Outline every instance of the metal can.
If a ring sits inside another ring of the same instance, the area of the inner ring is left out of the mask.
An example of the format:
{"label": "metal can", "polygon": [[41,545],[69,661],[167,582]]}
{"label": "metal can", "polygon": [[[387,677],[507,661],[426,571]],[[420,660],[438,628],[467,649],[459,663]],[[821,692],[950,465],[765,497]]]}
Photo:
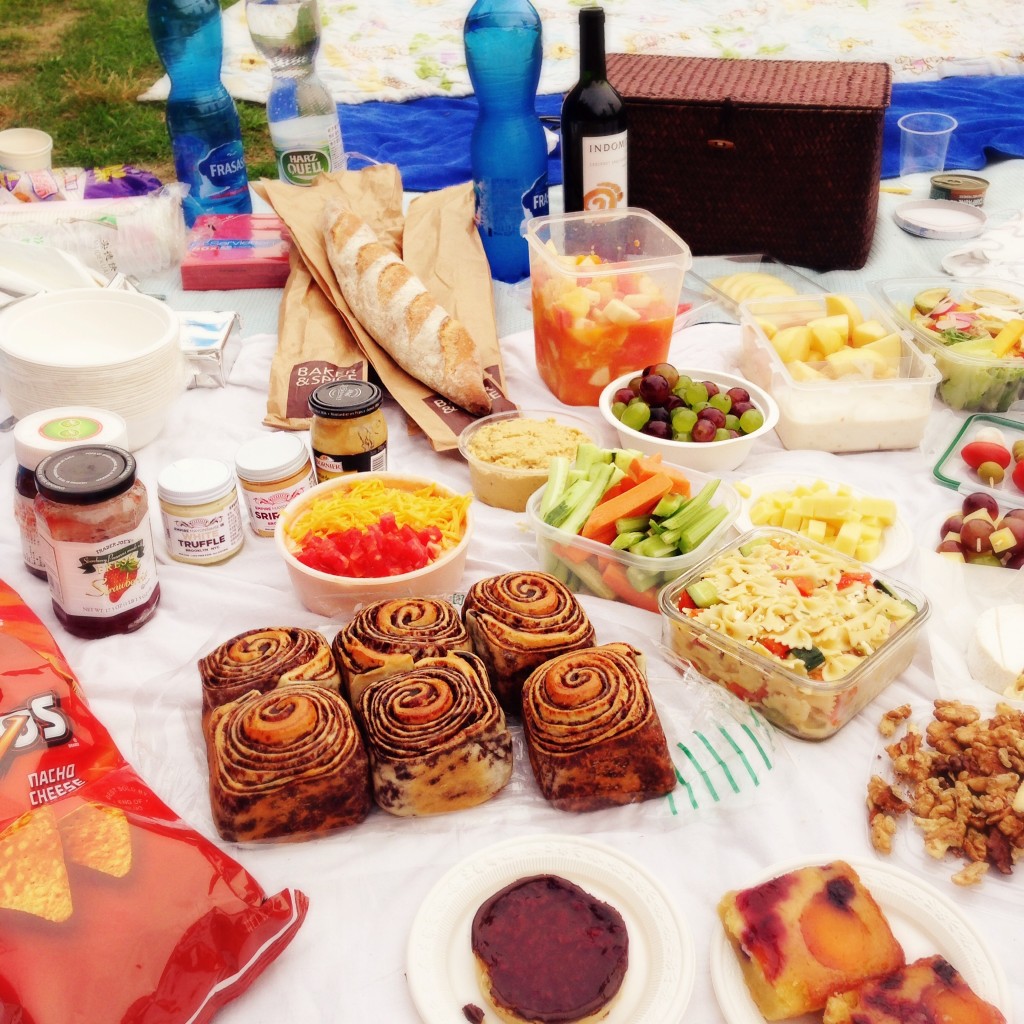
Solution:
{"label": "metal can", "polygon": [[160,595],[146,488],[136,477],[136,461],[130,453],[114,446],[82,445],[47,456],[36,468],[35,510],[54,612],[68,632],[88,639],[133,631],[153,617]]}
{"label": "metal can", "polygon": [[986,179],[976,176],[947,173],[935,175],[930,179],[931,185],[929,198],[959,202],[979,207],[983,205],[985,194],[990,184]]}
{"label": "metal can", "polygon": [[318,386],[309,397],[309,408],[313,416],[309,433],[318,482],[357,472],[386,470],[388,432],[382,409],[383,392],[376,384],[363,381],[332,381]]}

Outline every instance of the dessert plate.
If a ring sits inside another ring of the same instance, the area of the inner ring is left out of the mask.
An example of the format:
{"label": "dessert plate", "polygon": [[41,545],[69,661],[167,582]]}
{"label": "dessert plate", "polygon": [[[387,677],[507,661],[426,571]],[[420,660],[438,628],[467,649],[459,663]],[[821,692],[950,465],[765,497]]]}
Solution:
{"label": "dessert plate", "polygon": [[[751,509],[760,496],[774,492],[793,490],[799,486],[809,486],[817,482],[825,483],[834,494],[840,483],[812,473],[767,473],[740,480],[740,489],[749,489],[749,495],[742,498],[741,508],[733,526],[738,532],[745,532],[755,527],[750,518]],[[897,518],[892,525],[884,529],[882,536],[883,544],[878,556],[867,564],[884,571],[901,563],[912,553],[914,545],[913,535],[900,516],[897,509]],[[852,495],[859,498],[870,493],[851,485],[847,485]]]}
{"label": "dessert plate", "polygon": [[[980,996],[997,1006],[1009,1020],[1013,1020],[1009,987],[1004,972],[969,919],[961,909],[914,874],[885,864],[849,861],[885,914],[896,937],[903,947],[908,962],[937,953],[949,961]],[[764,1024],[764,1019],[750,996],[738,962],[724,930],[720,926],[711,944],[710,967],[712,982],[721,1010],[728,1024]],[[807,864],[803,861],[775,866],[747,884],[756,884]],[[792,1018],[793,1024],[820,1024],[820,1013]]]}
{"label": "dessert plate", "polygon": [[572,881],[592,895],[614,906],[625,920],[629,941],[629,962],[623,984],[603,1024],[679,1024],[694,987],[696,963],[693,942],[687,926],[658,882],[641,865],[610,847],[579,837],[541,835],[512,840],[487,847],[457,864],[438,881],[423,902],[413,922],[408,945],[407,972],[412,998],[424,1024],[447,1024],[463,1018],[462,1009],[471,1003],[484,1009],[486,1021],[493,1018],[478,984],[470,934],[475,911],[490,895],[518,879],[538,874],[555,874]]}

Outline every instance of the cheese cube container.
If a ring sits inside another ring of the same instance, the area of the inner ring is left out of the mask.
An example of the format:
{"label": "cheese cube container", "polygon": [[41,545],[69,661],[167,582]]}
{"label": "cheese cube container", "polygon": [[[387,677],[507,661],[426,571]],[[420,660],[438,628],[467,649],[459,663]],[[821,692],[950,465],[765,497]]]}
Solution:
{"label": "cheese cube container", "polygon": [[[780,407],[776,433],[787,449],[821,450],[835,453],[916,448],[921,442],[940,377],[932,358],[900,331],[888,313],[868,295],[840,296],[840,302],[848,311],[835,320],[836,299],[820,294],[750,300],[740,304],[741,337],[740,368],[743,375],[770,393]],[[807,328],[818,331],[826,346],[835,346],[822,358],[808,358],[806,335],[792,329]],[[854,345],[846,342],[834,326],[845,317],[849,325],[860,324]]]}
{"label": "cheese cube container", "polygon": [[[865,564],[787,530],[764,528],[748,531],[682,574],[659,593],[663,644],[669,656],[754,706],[773,724],[800,739],[819,740],[832,736],[887,687],[910,663],[930,607],[925,594]],[[788,645],[785,652],[760,632],[753,606],[763,605],[782,589],[782,598],[772,601],[776,621],[772,630],[810,641],[811,647]],[[865,639],[843,639],[858,615],[869,623],[870,635],[885,635],[873,646]],[[695,606],[691,593],[699,583],[719,597],[707,610]],[[773,567],[768,577],[759,569],[758,548],[769,543]],[[715,587],[722,571],[749,593],[749,606],[737,587]],[[800,581],[810,578],[821,581],[805,607]],[[828,650],[828,659],[815,666],[809,652]],[[788,565],[795,571],[792,577],[784,576]]]}

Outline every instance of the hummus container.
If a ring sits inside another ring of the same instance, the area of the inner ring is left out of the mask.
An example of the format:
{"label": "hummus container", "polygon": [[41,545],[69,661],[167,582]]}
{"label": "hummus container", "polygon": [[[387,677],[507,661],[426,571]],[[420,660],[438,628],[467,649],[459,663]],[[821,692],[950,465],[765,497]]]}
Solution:
{"label": "hummus container", "polygon": [[[742,502],[738,493],[728,482],[721,480],[710,502],[711,507],[724,506],[727,514],[702,543],[692,551],[668,557],[651,557],[613,548],[606,544],[563,531],[544,522],[538,512],[543,489],[539,488],[531,497],[526,508],[527,520],[535,533],[538,559],[542,569],[558,577],[573,591],[631,604],[654,612],[658,611],[658,590],[722,545],[739,513]],[[691,496],[695,496],[714,476],[687,469],[686,474],[691,482]],[[617,565],[628,584],[616,590],[607,582],[609,565]]]}
{"label": "hummus container", "polygon": [[491,506],[518,512],[524,511],[530,496],[547,481],[551,457],[560,456],[575,458],[577,445],[583,441],[597,443],[602,431],[582,417],[556,411],[534,410],[510,410],[483,417],[470,423],[459,436],[459,449],[469,467],[472,490],[477,499]]}
{"label": "hummus container", "polygon": [[921,442],[940,376],[930,357],[900,332],[887,312],[870,296],[848,296],[863,321],[875,322],[885,334],[877,339],[881,347],[847,347],[843,365],[836,358],[829,362],[784,361],[770,335],[776,338],[784,328],[802,326],[829,315],[824,294],[791,298],[752,300],[740,305],[742,343],[739,362],[742,374],[771,394],[780,409],[775,430],[786,449],[822,450],[834,453],[916,448]]}
{"label": "hummus container", "polygon": [[970,337],[979,333],[975,328],[957,333],[938,329],[939,324],[916,307],[915,302],[932,291],[947,291],[958,304],[975,306],[991,314],[989,331],[1024,315],[1024,286],[1015,282],[974,278],[960,282],[948,277],[919,277],[876,282],[872,287],[898,324],[912,333],[915,340],[934,361],[940,376],[937,395],[946,404],[957,411],[1004,412],[1024,397],[1024,357],[1018,354],[995,355],[984,337]]}
{"label": "hummus container", "polygon": [[[931,611],[925,595],[861,563],[784,529],[765,528],[749,531],[680,576],[659,594],[663,643],[673,657],[759,709],[769,721],[797,738],[819,740],[831,736],[885,689],[911,662],[921,627]],[[707,608],[693,607],[691,595],[696,584],[699,598],[717,594],[718,599]],[[771,624],[747,604],[746,590],[752,606],[764,608],[775,594]],[[730,587],[714,585],[721,571],[729,573]],[[805,602],[802,588],[806,578],[816,583]],[[855,635],[850,627],[854,621],[866,623]],[[809,652],[828,653],[821,663]],[[786,636],[793,644],[778,647]]]}

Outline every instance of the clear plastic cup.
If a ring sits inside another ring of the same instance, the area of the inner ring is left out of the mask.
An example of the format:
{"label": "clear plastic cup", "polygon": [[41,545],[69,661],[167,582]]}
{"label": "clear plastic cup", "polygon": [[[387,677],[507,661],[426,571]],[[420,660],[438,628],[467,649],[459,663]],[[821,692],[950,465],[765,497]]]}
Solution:
{"label": "clear plastic cup", "polygon": [[0,171],[27,171],[44,170],[51,168],[52,146],[52,139],[46,132],[32,128],[17,127],[0,131]]}
{"label": "clear plastic cup", "polygon": [[958,123],[954,117],[940,112],[917,112],[904,115],[898,121],[900,132],[900,176],[918,173],[934,173],[943,171],[950,138]]}

